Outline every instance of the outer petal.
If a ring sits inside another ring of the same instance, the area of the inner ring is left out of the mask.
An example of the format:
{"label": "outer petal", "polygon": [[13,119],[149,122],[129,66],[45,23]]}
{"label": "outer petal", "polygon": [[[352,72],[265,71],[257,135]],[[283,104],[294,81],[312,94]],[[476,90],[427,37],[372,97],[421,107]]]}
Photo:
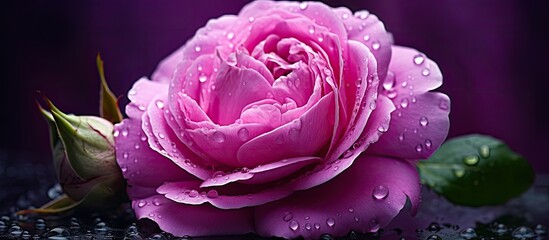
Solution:
{"label": "outer petal", "polygon": [[169,83],[173,76],[174,72],[177,67],[179,63],[183,58],[183,54],[182,54],[184,46],[182,47],[181,47],[171,54],[166,58],[159,63],[155,71],[152,75],[152,80],[155,81],[165,83]]}
{"label": "outer petal", "polygon": [[[303,237],[307,239],[317,238],[326,233],[336,236],[346,235],[351,230],[363,232],[373,232],[386,225],[392,220],[405,205],[407,197],[409,197],[415,209],[419,203],[420,188],[418,174],[414,165],[409,162],[394,159],[361,155],[352,167],[337,177],[319,187],[296,193],[284,199],[264,205],[255,208],[255,223],[257,234],[264,236],[281,236],[289,239],[292,238]],[[389,169],[392,174],[386,174]],[[318,196],[311,202],[313,196]]]}
{"label": "outer petal", "polygon": [[210,205],[204,205],[196,206],[177,203],[170,200],[161,195],[157,195],[150,197],[133,201],[132,206],[138,219],[148,218],[156,222],[162,230],[178,236],[190,235],[191,236],[211,236],[220,235],[243,234],[254,231],[253,222],[253,213],[251,208],[238,209],[234,210],[224,210],[218,209]]}
{"label": "outer petal", "polygon": [[388,131],[373,145],[368,149],[368,153],[385,156],[389,156],[406,159],[426,159],[440,146],[448,134],[449,126],[449,121],[448,117],[450,100],[445,94],[433,92],[430,92],[417,96],[415,103],[411,103],[405,108],[401,108],[392,113],[391,118],[391,122]]}

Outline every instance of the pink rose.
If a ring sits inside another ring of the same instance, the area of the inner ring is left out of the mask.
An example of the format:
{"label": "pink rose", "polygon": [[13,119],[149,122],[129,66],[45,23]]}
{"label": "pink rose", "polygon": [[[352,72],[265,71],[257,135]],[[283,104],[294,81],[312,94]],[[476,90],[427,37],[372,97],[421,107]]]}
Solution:
{"label": "pink rose", "polygon": [[229,15],[212,20],[181,48],[162,62],[150,80],[144,78],[137,81],[128,94],[131,101],[125,108],[129,118],[116,125],[117,160],[128,183],[128,190],[137,218],[148,218],[156,222],[162,230],[178,235],[198,236],[255,233],[264,236],[318,238],[321,234],[344,235],[350,231],[373,232],[386,225],[403,207],[408,197],[415,211],[419,203],[420,186],[415,161],[429,157],[440,145],[448,132],[449,98],[443,94],[429,91],[442,85],[442,75],[436,64],[421,53],[413,49],[393,45],[392,39],[376,16],[362,10],[354,14],[345,8],[332,8],[320,3],[309,3],[258,1],[246,6],[237,16]]}

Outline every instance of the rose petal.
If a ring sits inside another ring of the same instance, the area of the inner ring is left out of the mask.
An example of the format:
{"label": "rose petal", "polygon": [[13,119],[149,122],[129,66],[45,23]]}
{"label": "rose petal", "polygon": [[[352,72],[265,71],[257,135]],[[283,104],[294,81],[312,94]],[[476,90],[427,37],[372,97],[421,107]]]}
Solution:
{"label": "rose petal", "polygon": [[386,30],[383,23],[374,15],[366,11],[359,11],[354,14],[348,9],[343,7],[340,7],[333,10],[340,18],[343,22],[346,28],[349,40],[354,40],[366,45],[374,55],[377,62],[377,72],[379,75],[380,79],[384,79],[391,59],[391,47],[393,42],[392,37]]}
{"label": "rose petal", "polygon": [[318,152],[330,139],[332,132],[333,126],[327,119],[333,110],[334,98],[334,94],[330,93],[321,99],[318,103],[299,118],[270,132],[261,135],[242,145],[237,154],[238,160],[242,166],[251,167],[276,161],[282,159],[291,157],[310,156]]}
{"label": "rose petal", "polygon": [[[135,82],[131,89],[128,93],[128,97],[132,103],[136,105],[140,109],[138,110],[144,111],[149,104],[156,95],[162,93],[166,92],[168,89],[168,84],[159,82],[151,81],[145,78],[142,78]],[[138,115],[137,118],[141,118]]]}
{"label": "rose petal", "polygon": [[[194,177],[178,167],[171,161],[151,149],[148,145],[147,138],[141,129],[141,121],[136,119],[125,119],[120,123],[115,125],[115,130],[116,158],[128,185],[128,195],[132,198],[141,198],[150,196],[156,193],[156,188],[161,185],[164,181],[184,181],[193,179]],[[149,167],[154,165],[154,168]]]}
{"label": "rose petal", "polygon": [[240,171],[227,174],[221,174],[212,176],[212,177],[206,180],[199,186],[203,188],[205,187],[222,186],[232,182],[238,182],[248,184],[258,184],[267,183],[287,176],[308,165],[321,160],[321,158],[315,157],[297,157],[295,158],[284,159],[274,162],[259,166],[255,168]]}
{"label": "rose petal", "polygon": [[152,75],[151,79],[156,82],[167,83],[169,83],[173,76],[174,72],[177,67],[179,63],[183,58],[183,49],[186,46],[182,46],[159,63],[156,69]]}
{"label": "rose petal", "polygon": [[[290,239],[301,237],[308,239],[318,238],[323,234],[330,234],[334,236],[345,236],[351,229],[361,232],[374,232],[388,224],[391,220],[404,206],[408,197],[415,209],[419,203],[420,188],[418,174],[414,165],[408,162],[394,159],[361,155],[351,168],[320,187],[294,193],[290,196],[278,201],[255,207],[255,228],[258,234],[265,237],[278,236]],[[310,201],[313,196],[315,201]]]}
{"label": "rose petal", "polygon": [[170,200],[161,195],[157,195],[146,198],[137,199],[132,202],[132,206],[138,219],[148,218],[156,222],[162,230],[178,236],[190,235],[191,236],[206,236],[240,234],[246,233],[254,231],[253,222],[253,209],[249,208],[230,210],[222,210],[206,204],[198,206],[189,205],[177,203]]}
{"label": "rose petal", "polygon": [[406,159],[426,159],[440,146],[448,134],[449,126],[449,121],[448,117],[450,106],[450,100],[445,94],[434,92],[428,92],[415,97],[415,102],[411,101],[405,105],[400,105],[398,109],[391,114],[391,121],[388,131],[381,137],[377,143],[373,145],[368,149],[368,153],[384,156],[389,156]]}

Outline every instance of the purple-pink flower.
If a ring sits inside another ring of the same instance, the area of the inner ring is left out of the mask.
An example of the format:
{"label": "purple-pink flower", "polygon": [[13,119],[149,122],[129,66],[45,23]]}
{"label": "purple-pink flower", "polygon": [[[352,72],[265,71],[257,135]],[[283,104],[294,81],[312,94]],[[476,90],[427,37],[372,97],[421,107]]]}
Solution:
{"label": "purple-pink flower", "polygon": [[415,161],[429,157],[441,144],[448,133],[449,98],[442,93],[428,92],[442,85],[442,75],[437,65],[423,54],[413,49],[393,45],[392,38],[378,18],[366,11],[353,13],[346,8],[331,8],[321,3],[256,1],[246,6],[237,16],[228,15],[212,20],[182,47],[162,62],[150,80],[144,78],[137,81],[127,95],[131,101],[126,107],[127,118],[115,127],[117,160],[128,183],[128,191],[136,217],[152,219],[163,230],[179,236],[186,235],[194,236],[254,233],[265,236],[317,238],[324,233],[341,236],[351,231],[373,232],[389,223],[410,199],[414,212],[419,203],[420,187]]}

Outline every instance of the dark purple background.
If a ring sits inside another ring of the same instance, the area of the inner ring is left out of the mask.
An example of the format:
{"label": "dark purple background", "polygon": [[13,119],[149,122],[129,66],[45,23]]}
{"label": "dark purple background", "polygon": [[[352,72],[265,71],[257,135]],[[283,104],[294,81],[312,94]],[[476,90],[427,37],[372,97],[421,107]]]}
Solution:
{"label": "dark purple background", "polygon": [[[210,19],[226,14],[236,14],[247,1],[162,1],[132,1],[51,1],[17,2],[1,7],[1,54],[3,59],[1,67],[1,128],[0,149],[30,152],[40,157],[38,161],[50,161],[47,125],[34,106],[35,91],[40,90],[48,96],[64,111],[80,114],[97,114],[99,81],[95,65],[95,56],[100,51],[105,62],[106,74],[112,90],[119,95],[125,95],[135,80],[143,76],[150,76],[157,63],[181,45]],[[354,11],[366,9],[378,16],[393,34],[397,44],[411,46],[421,50],[438,63],[444,74],[444,84],[439,90],[448,94],[452,100],[450,136],[472,133],[490,134],[504,140],[515,150],[527,157],[538,172],[549,173],[549,161],[545,158],[549,147],[548,107],[549,55],[549,8],[531,1],[367,1],[327,1],[330,6],[347,6]]]}

